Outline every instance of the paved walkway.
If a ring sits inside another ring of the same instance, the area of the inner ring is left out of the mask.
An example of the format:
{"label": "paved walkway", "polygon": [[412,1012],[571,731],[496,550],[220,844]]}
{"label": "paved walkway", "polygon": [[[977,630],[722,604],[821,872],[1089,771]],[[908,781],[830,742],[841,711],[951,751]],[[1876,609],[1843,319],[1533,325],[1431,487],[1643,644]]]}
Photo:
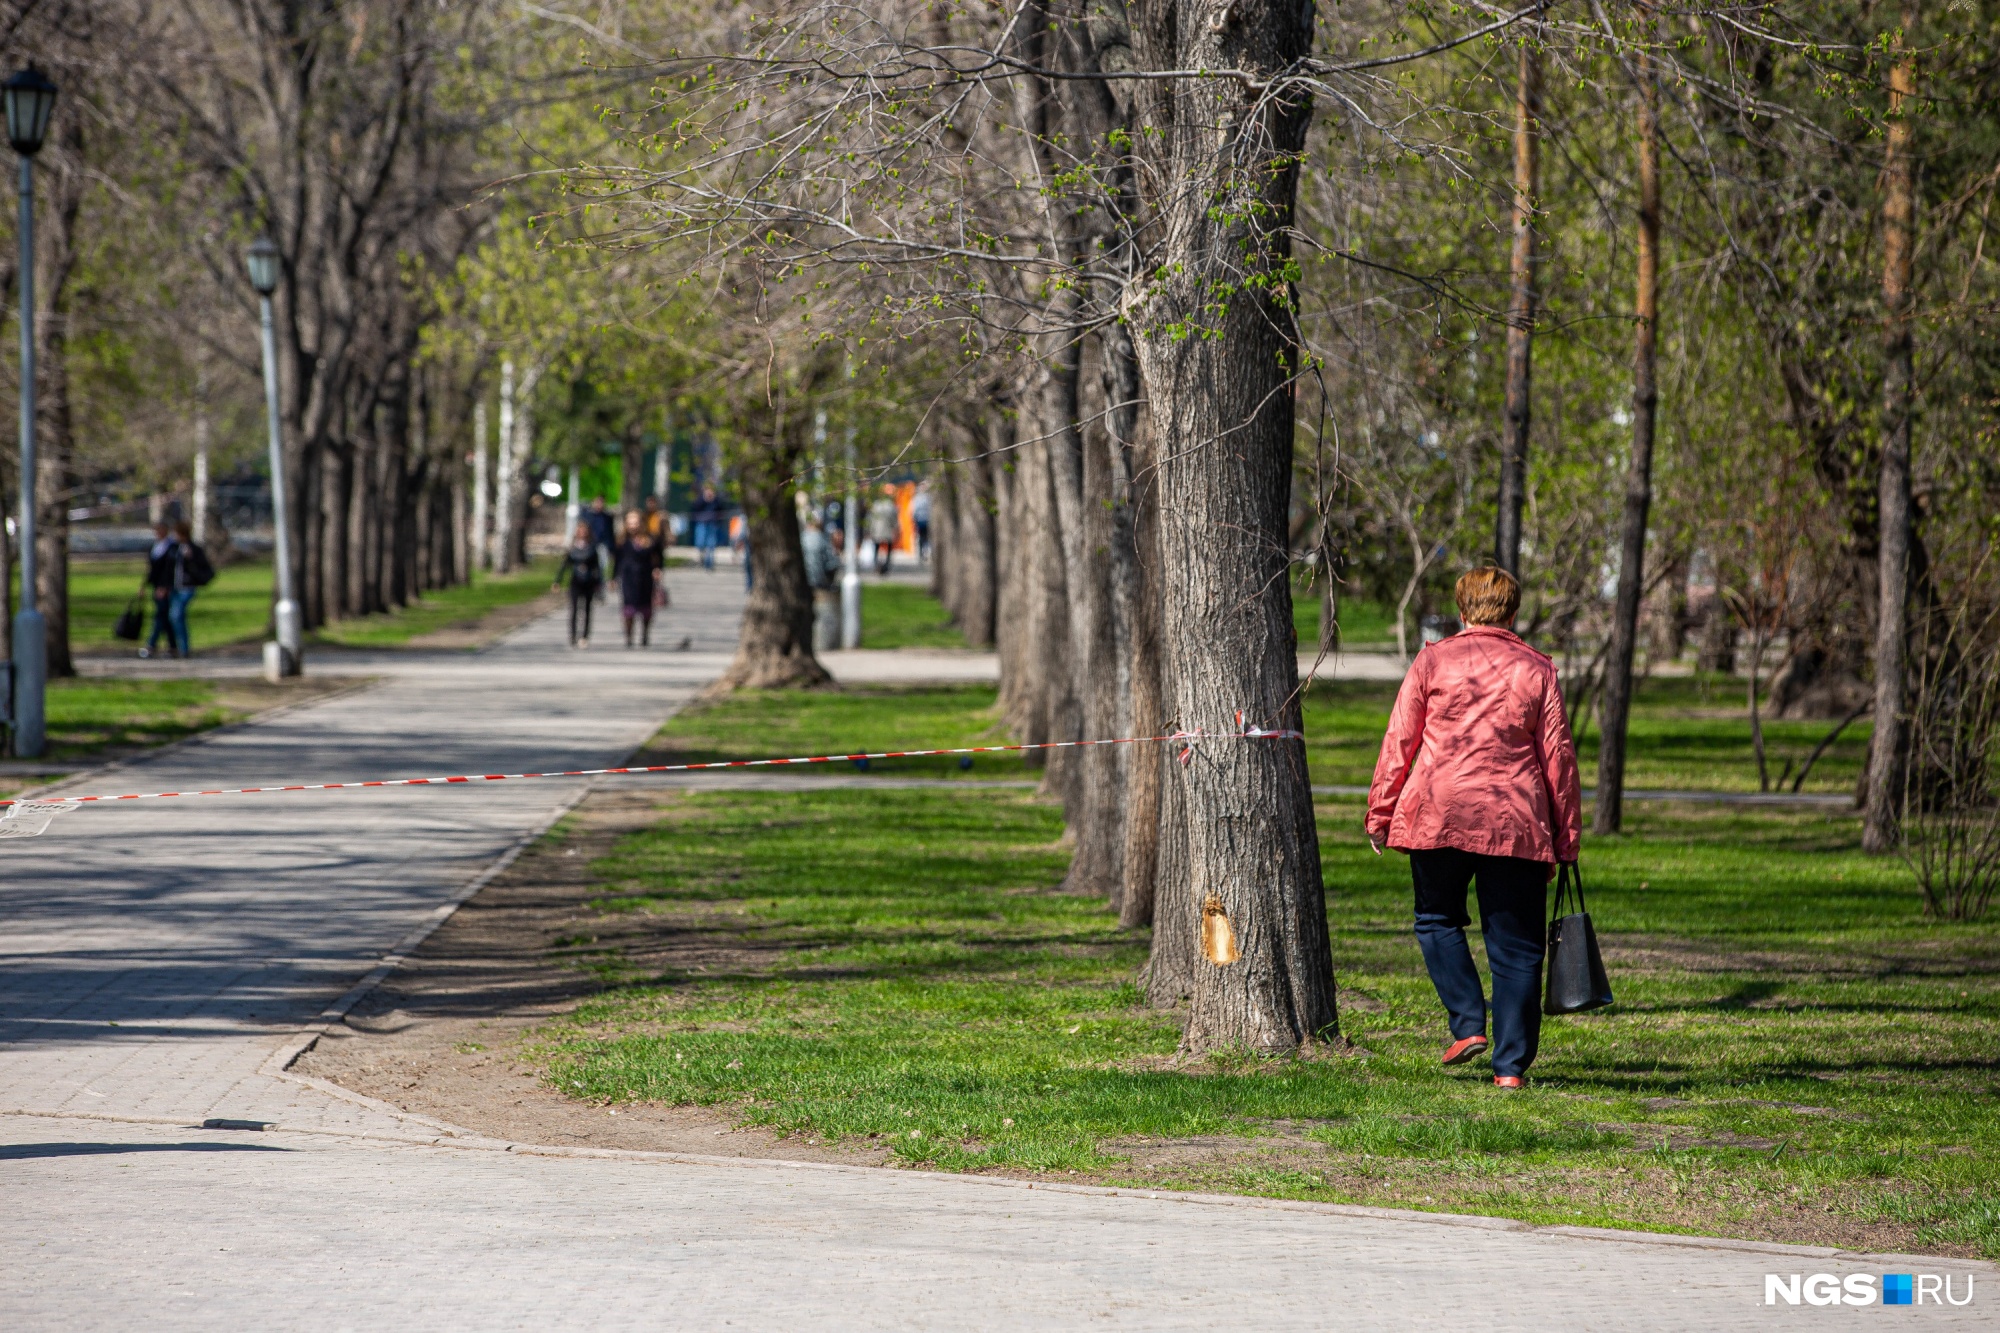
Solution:
{"label": "paved walkway", "polygon": [[[557,1150],[484,1141],[284,1072],[316,1022],[584,790],[580,783],[545,782],[232,798],[81,809],[40,838],[0,844],[0,1329],[340,1328],[411,1324],[463,1327],[1019,1327],[1422,1327],[1441,1309],[1494,1328],[1830,1328],[1884,1317],[1877,1310],[1764,1308],[1763,1273],[1916,1272],[1979,1273],[1973,1307],[1922,1311],[1930,1327],[1991,1326],[1991,1267],[1621,1238],[1303,1205],[1127,1195],[917,1173]],[[677,570],[668,642],[693,634],[690,652],[568,651],[556,619],[538,620],[484,653],[344,654],[341,671],[383,676],[374,689],[305,706],[126,766],[114,785],[129,789],[591,766],[619,759],[726,662],[741,591],[736,580]]]}

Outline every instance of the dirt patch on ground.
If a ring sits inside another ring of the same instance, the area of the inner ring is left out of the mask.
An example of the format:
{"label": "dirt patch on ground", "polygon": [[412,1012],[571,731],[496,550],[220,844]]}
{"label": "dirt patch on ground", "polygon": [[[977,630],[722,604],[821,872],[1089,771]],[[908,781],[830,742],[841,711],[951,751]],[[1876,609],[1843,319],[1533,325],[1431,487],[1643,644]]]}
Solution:
{"label": "dirt patch on ground", "polygon": [[592,795],[564,823],[565,836],[543,839],[452,916],[411,959],[293,1066],[295,1070],[426,1116],[517,1142],[880,1165],[891,1161],[889,1153],[865,1144],[832,1147],[755,1128],[737,1128],[727,1109],[623,1103],[615,1106],[565,1097],[544,1083],[523,1055],[527,1034],[603,986],[591,965],[615,956],[621,970],[691,973],[766,966],[770,951],[737,939],[729,923],[682,914],[599,913],[589,901],[603,890],[585,869],[623,834],[651,825],[662,816],[661,798],[651,794],[606,792]]}

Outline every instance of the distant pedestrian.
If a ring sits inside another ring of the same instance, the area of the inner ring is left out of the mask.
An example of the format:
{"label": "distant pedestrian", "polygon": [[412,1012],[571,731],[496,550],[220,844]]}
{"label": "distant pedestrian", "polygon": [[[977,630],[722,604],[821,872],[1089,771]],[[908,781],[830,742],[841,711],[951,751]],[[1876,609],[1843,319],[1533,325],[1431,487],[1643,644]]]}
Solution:
{"label": "distant pedestrian", "polygon": [[640,646],[648,646],[655,607],[664,587],[662,550],[645,532],[642,513],[635,510],[626,514],[623,540],[616,546],[614,568],[621,595],[622,615],[626,646],[633,646],[635,620],[640,631]]}
{"label": "distant pedestrian", "polygon": [[644,501],[644,524],[647,534],[663,552],[670,543],[667,539],[669,534],[658,496],[648,495]]}
{"label": "distant pedestrian", "polygon": [[192,655],[187,610],[198,590],[214,579],[214,570],[205,552],[193,540],[188,522],[176,521],[171,528],[165,522],[155,525],[156,541],[149,551],[148,568],[141,585],[153,596],[155,611],[153,628],[146,645],[139,650],[140,657],[149,659],[163,636],[167,639],[170,654],[183,659]]}
{"label": "distant pedestrian", "polygon": [[874,546],[875,557],[874,564],[878,576],[885,577],[889,574],[895,548],[901,536],[900,514],[895,500],[893,487],[885,486],[868,510],[868,535]]}
{"label": "distant pedestrian", "polygon": [[704,484],[690,509],[689,518],[693,531],[693,538],[703,569],[713,570],[715,566],[715,551],[722,542],[728,507],[719,497],[713,485]]}
{"label": "distant pedestrian", "polygon": [[728,536],[732,551],[744,570],[745,591],[750,591],[754,586],[754,570],[752,562],[752,552],[747,514],[738,514],[728,519]]}
{"label": "distant pedestrian", "polygon": [[1366,819],[1367,833],[1378,855],[1385,846],[1409,853],[1415,894],[1415,930],[1429,974],[1448,1014],[1451,1039],[1442,1056],[1445,1065],[1461,1064],[1488,1050],[1486,998],[1465,937],[1467,887],[1476,880],[1484,943],[1492,978],[1492,1067],[1497,1087],[1520,1088],[1539,1047],[1541,973],[1546,943],[1545,887],[1560,863],[1574,862],[1579,854],[1581,801],[1577,763],[1554,665],[1511,632],[1520,601],[1519,584],[1504,570],[1480,567],[1460,577],[1454,592],[1465,628],[1420,650],[1399,691],[1376,766]]}
{"label": "distant pedestrian", "polygon": [[911,502],[910,512],[917,539],[917,551],[920,561],[928,562],[930,555],[930,525],[932,509],[932,497],[929,480],[925,480],[918,485]]}
{"label": "distant pedestrian", "polygon": [[170,598],[176,585],[179,551],[168,523],[161,521],[154,525],[155,540],[149,551],[147,572],[142,576],[141,589],[152,599],[154,611],[152,629],[145,645],[140,648],[138,654],[141,658],[150,658],[164,637],[170,655],[176,651],[177,639],[170,627]]}
{"label": "distant pedestrian", "polygon": [[589,525],[593,542],[600,552],[601,558],[608,564],[618,540],[616,525],[613,515],[608,511],[603,496],[593,498],[582,519]]}
{"label": "distant pedestrian", "polygon": [[598,546],[589,521],[578,520],[571,543],[566,549],[553,586],[560,586],[567,580],[569,591],[569,642],[572,647],[588,649],[591,630],[592,610],[602,591],[603,575]]}
{"label": "distant pedestrian", "polygon": [[801,542],[807,578],[813,596],[815,612],[815,650],[829,650],[839,646],[840,633],[839,580],[841,569],[840,558],[827,536],[820,517],[810,515]]}

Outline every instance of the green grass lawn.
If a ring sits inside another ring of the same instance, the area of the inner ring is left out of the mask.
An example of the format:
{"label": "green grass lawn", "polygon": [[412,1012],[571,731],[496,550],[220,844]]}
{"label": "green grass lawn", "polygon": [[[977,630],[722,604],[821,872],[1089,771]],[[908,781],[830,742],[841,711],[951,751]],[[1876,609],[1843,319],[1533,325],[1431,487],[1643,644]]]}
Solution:
{"label": "green grass lawn", "polygon": [[[1121,931],[1101,903],[1058,890],[1066,858],[1059,812],[1023,791],[844,788],[802,793],[691,793],[672,798],[661,821],[596,863],[603,911],[674,913],[728,956],[697,975],[639,975],[612,953],[580,957],[613,986],[542,1032],[536,1055],[550,1083],[579,1098],[709,1104],[791,1135],[883,1145],[904,1161],[944,1169],[1052,1173],[1118,1185],[1206,1189],[1866,1247],[2000,1254],[2000,926],[1926,923],[1902,864],[1861,855],[1852,816],[1662,804],[1635,807],[1627,835],[1586,843],[1591,903],[1620,1003],[1595,1015],[1548,1020],[1532,1088],[1519,1096],[1496,1095],[1481,1068],[1445,1072],[1435,1062],[1446,1031],[1410,931],[1407,862],[1368,851],[1354,800],[1324,803],[1320,825],[1345,1032],[1366,1054],[1314,1061],[1240,1059],[1173,1067],[1178,1021],[1139,1003],[1146,934]],[[875,737],[884,707],[918,722],[977,724],[972,691],[944,697],[761,696],[695,712],[702,742],[736,753],[857,746]]]}
{"label": "green grass lawn", "polygon": [[[309,636],[309,642],[361,647],[394,646],[436,629],[474,620],[491,610],[535,597],[547,589],[554,562],[545,559],[507,575],[480,574],[473,583],[435,591],[399,611],[334,623]],[[196,651],[260,639],[269,633],[272,574],[269,559],[242,561],[219,569],[215,581],[198,592],[190,606],[190,637]],[[112,634],[114,623],[138,589],[146,566],[142,558],[72,561],[70,578],[72,646],[80,653],[130,653],[136,648]],[[146,632],[151,633],[150,609]]]}
{"label": "green grass lawn", "polygon": [[951,624],[944,607],[923,588],[911,585],[873,581],[864,573],[862,588],[862,647],[873,649],[910,648],[967,648],[963,635]]}
{"label": "green grass lawn", "polygon": [[[975,684],[931,687],[851,687],[818,695],[807,707],[793,691],[743,692],[683,708],[652,741],[643,763],[707,762],[726,759],[804,756],[851,751],[859,743],[871,751],[1007,744],[1009,738],[999,725],[993,686]],[[870,761],[867,771],[880,774],[1001,778],[1035,778],[1018,753]],[[859,771],[856,764],[842,763],[794,771],[816,773]]]}
{"label": "green grass lawn", "polygon": [[213,682],[194,680],[132,680],[69,678],[49,681],[46,698],[47,759],[65,761],[89,757],[108,749],[124,749],[163,744],[241,717],[244,710],[223,703]]}
{"label": "green grass lawn", "polygon": [[948,1169],[1073,1173],[1111,1184],[1198,1188],[1497,1214],[1537,1220],[2000,1253],[2000,1121],[1992,1115],[2000,1018],[1995,930],[1925,924],[1900,865],[1859,856],[1851,819],[1650,808],[1636,814],[1634,834],[1586,853],[1619,1005],[1597,1015],[1548,1021],[1533,1089],[1517,1098],[1495,1095],[1480,1071],[1437,1068],[1445,1028],[1408,927],[1406,865],[1341,832],[1352,808],[1324,812],[1329,903],[1346,1032],[1367,1055],[1310,1062],[1242,1060],[1168,1068],[1179,1034],[1175,1017],[1143,1008],[1133,981],[1147,946],[1095,901],[1061,893],[1060,816],[1023,793],[846,789],[800,794],[691,794],[601,862],[602,910],[674,912],[743,954],[697,975],[633,976],[602,954],[587,961],[617,985],[544,1031],[538,1053],[550,1082],[579,1098],[725,1105],[741,1120],[816,1139],[873,1141],[910,1163]]}

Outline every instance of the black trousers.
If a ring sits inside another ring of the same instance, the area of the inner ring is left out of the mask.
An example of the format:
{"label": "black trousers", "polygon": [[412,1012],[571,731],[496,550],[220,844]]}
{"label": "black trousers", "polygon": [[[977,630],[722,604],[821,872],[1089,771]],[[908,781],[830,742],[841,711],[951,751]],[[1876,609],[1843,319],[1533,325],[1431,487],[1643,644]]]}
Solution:
{"label": "black trousers", "polygon": [[1523,1075],[1536,1056],[1539,1041],[1541,974],[1546,942],[1547,863],[1447,849],[1414,850],[1410,855],[1415,894],[1415,928],[1429,974],[1449,1016],[1452,1037],[1476,1036],[1486,1031],[1487,1002],[1465,935],[1467,890],[1476,881],[1482,931],[1492,978],[1492,1070],[1496,1076]]}
{"label": "black trousers", "polygon": [[596,595],[596,589],[579,590],[573,582],[570,587],[569,616],[569,642],[574,646],[580,639],[586,640],[590,637],[592,610]]}

